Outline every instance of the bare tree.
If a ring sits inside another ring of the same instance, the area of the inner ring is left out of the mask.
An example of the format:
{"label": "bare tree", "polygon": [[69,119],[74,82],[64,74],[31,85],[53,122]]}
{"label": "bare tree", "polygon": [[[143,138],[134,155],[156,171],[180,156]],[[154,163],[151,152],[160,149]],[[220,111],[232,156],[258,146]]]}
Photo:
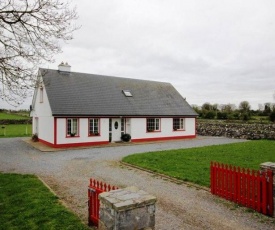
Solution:
{"label": "bare tree", "polygon": [[219,105],[221,111],[223,112],[232,113],[236,108],[235,104],[231,104],[229,103],[227,104],[223,104]]}
{"label": "bare tree", "polygon": [[72,39],[72,32],[79,28],[71,24],[77,17],[75,8],[70,9],[70,5],[59,0],[1,0],[0,5],[0,93],[1,99],[6,101],[12,105],[16,106],[21,104],[28,95],[29,89],[34,86],[36,78],[36,72],[39,65],[44,62],[53,62],[53,55],[61,52],[61,48],[58,42],[62,40],[65,41]]}
{"label": "bare tree", "polygon": [[245,112],[249,112],[251,107],[248,101],[244,101],[240,102],[239,106],[239,110]]}

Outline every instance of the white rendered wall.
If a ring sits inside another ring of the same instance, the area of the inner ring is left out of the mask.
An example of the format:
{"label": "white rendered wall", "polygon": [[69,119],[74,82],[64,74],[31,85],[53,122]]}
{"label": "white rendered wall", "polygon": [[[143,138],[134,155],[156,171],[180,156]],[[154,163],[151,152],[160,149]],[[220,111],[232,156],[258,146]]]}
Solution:
{"label": "white rendered wall", "polygon": [[66,118],[57,118],[57,143],[55,144],[68,144],[83,143],[100,142],[105,141],[109,141],[109,119],[107,118],[100,118],[100,135],[98,136],[90,136],[88,135],[89,123],[89,119],[87,118],[79,118],[79,136],[75,137],[67,137],[66,134]]}
{"label": "white rendered wall", "polygon": [[33,134],[37,132],[36,127],[36,118],[38,118],[38,128],[37,126],[38,132],[38,138],[48,142],[53,143],[54,139],[54,134],[53,136],[54,128],[54,119],[52,116],[52,112],[49,103],[48,97],[44,85],[42,85],[43,89],[43,100],[44,101],[40,102],[40,92],[41,94],[40,87],[36,88],[35,96],[36,94],[35,100],[32,105],[33,109],[31,112],[31,116],[33,117],[33,122],[32,126]]}
{"label": "white rendered wall", "polygon": [[132,139],[157,138],[173,137],[186,136],[191,136],[195,135],[195,127],[196,119],[194,118],[185,118],[185,130],[179,131],[173,131],[173,118],[160,118],[160,122],[161,128],[160,132],[147,132],[146,127],[146,118],[131,118],[130,127],[131,132],[129,132],[131,135]]}

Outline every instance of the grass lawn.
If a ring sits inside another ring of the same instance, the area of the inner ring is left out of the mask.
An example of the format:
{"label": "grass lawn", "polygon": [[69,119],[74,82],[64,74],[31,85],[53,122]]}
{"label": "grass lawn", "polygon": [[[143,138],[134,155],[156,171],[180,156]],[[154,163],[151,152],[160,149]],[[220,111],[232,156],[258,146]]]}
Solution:
{"label": "grass lawn", "polygon": [[27,230],[36,229],[90,229],[82,223],[75,215],[66,208],[60,204],[57,197],[50,192],[37,177],[30,175],[8,174],[4,174],[0,173],[0,229],[29,229]]}
{"label": "grass lawn", "polygon": [[0,120],[7,119],[12,120],[16,120],[27,119],[30,117],[19,115],[20,114],[8,113],[4,112],[0,112]]}
{"label": "grass lawn", "polygon": [[0,137],[16,137],[31,136],[32,132],[32,125],[30,124],[12,124],[8,125],[0,125]]}
{"label": "grass lawn", "polygon": [[123,158],[123,161],[141,167],[160,173],[164,174],[186,181],[192,182],[200,185],[210,187],[210,162],[213,161],[253,169],[259,169],[260,164],[268,161],[275,162],[275,141],[261,140],[259,141],[252,141],[241,143],[230,144],[195,148],[153,152],[131,155]]}

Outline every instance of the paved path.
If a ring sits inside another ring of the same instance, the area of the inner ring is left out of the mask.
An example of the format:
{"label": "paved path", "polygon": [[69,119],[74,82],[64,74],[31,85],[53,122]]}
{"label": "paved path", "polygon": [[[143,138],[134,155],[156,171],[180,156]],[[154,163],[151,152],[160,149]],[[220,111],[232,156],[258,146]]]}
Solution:
{"label": "paved path", "polygon": [[134,185],[154,195],[158,198],[156,217],[156,229],[160,230],[189,229],[275,229],[275,225],[267,222],[261,223],[261,219],[255,215],[247,212],[243,212],[242,209],[232,210],[235,206],[214,197],[206,191],[197,189],[183,185],[178,185],[145,172],[120,165],[118,162],[122,157],[130,154],[151,151],[170,149],[187,148],[244,141],[232,139],[212,137],[199,137],[193,140],[175,141],[113,147],[92,148],[51,152],[42,152],[30,146],[19,138],[7,139],[0,139],[0,171],[7,172],[30,173],[40,176],[58,195],[61,199],[65,200],[69,207],[75,211],[85,222],[87,218],[87,187],[90,176],[105,181],[117,186],[122,187]]}

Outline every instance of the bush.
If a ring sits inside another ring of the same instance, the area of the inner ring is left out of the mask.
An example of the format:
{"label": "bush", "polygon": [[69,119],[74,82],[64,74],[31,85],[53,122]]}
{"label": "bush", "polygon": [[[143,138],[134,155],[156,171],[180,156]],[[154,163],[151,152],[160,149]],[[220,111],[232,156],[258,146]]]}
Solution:
{"label": "bush", "polygon": [[214,119],[215,117],[215,112],[213,111],[210,111],[206,112],[206,114],[204,116],[205,119]]}
{"label": "bush", "polygon": [[33,134],[32,137],[32,141],[34,142],[38,142],[39,140],[38,135],[37,134]]}
{"label": "bush", "polygon": [[217,119],[222,119],[223,120],[227,119],[228,115],[226,112],[218,112],[217,115]]}
{"label": "bush", "polygon": [[271,113],[270,113],[269,117],[270,121],[275,122],[275,111]]}
{"label": "bush", "polygon": [[124,134],[121,136],[121,140],[125,142],[129,142],[131,139],[131,138],[130,134]]}

